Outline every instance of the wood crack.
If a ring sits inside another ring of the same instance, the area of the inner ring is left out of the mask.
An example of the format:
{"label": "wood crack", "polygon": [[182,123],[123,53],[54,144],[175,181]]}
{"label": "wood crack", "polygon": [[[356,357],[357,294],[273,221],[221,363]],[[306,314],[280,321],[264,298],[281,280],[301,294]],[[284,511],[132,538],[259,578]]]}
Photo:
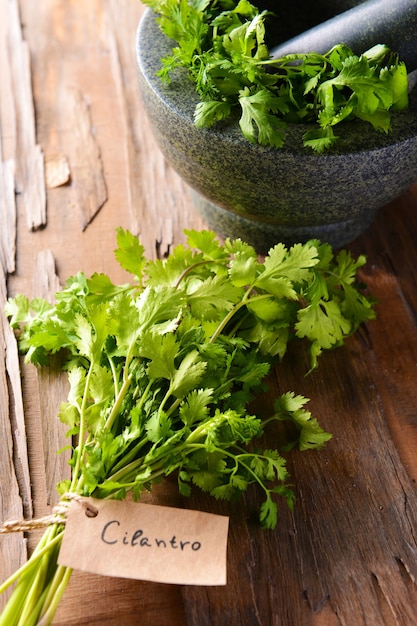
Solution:
{"label": "wood crack", "polygon": [[76,194],[76,203],[81,219],[82,230],[86,229],[108,199],[106,182],[104,175],[100,149],[94,135],[90,112],[90,107],[86,99],[79,89],[73,88],[67,91],[74,138],[74,153],[70,158],[74,158],[71,165],[72,179],[72,184]]}

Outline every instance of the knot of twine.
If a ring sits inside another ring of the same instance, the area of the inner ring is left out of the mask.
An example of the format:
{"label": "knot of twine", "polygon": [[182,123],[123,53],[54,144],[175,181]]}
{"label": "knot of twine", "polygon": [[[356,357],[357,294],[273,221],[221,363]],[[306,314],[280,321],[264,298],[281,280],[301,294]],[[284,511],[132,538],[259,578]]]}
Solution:
{"label": "knot of twine", "polygon": [[0,534],[4,534],[16,532],[25,532],[46,527],[52,524],[61,524],[65,525],[67,516],[71,501],[75,499],[85,510],[85,514],[89,517],[96,517],[99,511],[81,495],[75,493],[67,492],[62,497],[59,503],[53,509],[51,514],[36,519],[26,520],[9,520],[4,522],[0,530]]}

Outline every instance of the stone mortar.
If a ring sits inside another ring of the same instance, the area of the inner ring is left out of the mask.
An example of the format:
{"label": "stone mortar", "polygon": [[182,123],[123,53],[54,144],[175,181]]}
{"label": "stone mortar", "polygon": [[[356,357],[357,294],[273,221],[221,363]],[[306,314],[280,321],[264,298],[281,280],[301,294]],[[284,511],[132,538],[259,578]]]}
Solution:
{"label": "stone mortar", "polygon": [[380,208],[404,192],[417,177],[417,88],[411,93],[409,110],[392,113],[392,133],[377,133],[369,124],[359,121],[340,124],[335,130],[341,139],[333,148],[319,155],[303,147],[302,136],[309,126],[301,124],[289,124],[286,143],[281,150],[250,143],[242,136],[237,120],[218,124],[210,129],[195,129],[193,117],[198,98],[185,70],[175,70],[170,85],[164,85],[156,75],[161,65],[160,59],[170,53],[173,44],[160,31],[153,13],[148,9],[141,20],[137,35],[137,57],[140,90],[147,115],[160,148],[170,164],[193,189],[196,208],[210,227],[223,236],[240,237],[263,252],[279,241],[289,244],[318,237],[338,248],[355,239],[371,224]]}

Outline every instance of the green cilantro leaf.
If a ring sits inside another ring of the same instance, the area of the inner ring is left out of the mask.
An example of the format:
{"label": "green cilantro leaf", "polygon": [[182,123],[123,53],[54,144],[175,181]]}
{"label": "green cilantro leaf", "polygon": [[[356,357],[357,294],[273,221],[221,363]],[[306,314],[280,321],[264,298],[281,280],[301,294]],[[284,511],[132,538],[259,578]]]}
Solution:
{"label": "green cilantro leaf", "polygon": [[206,362],[202,361],[198,352],[195,350],[188,353],[183,359],[174,373],[171,383],[171,391],[174,396],[178,398],[182,398],[190,391],[199,385],[207,368]]}
{"label": "green cilantro leaf", "polygon": [[314,150],[318,153],[322,153],[337,141],[338,137],[335,135],[333,130],[331,126],[326,126],[323,128],[316,128],[306,131],[303,136],[303,142],[304,146],[308,146]]}
{"label": "green cilantro leaf", "polygon": [[285,124],[274,114],[282,108],[281,102],[278,96],[275,96],[265,90],[258,91],[251,94],[249,89],[245,88],[239,95],[239,102],[242,112],[239,124],[243,134],[252,143],[258,142],[262,145],[266,145],[277,148],[281,148],[284,144],[285,140]]}
{"label": "green cilantro leaf", "polygon": [[217,122],[228,118],[231,113],[231,102],[223,101],[210,100],[212,101],[203,101],[197,104],[194,115],[195,124],[197,128],[208,128]]}
{"label": "green cilantro leaf", "polygon": [[272,499],[269,493],[267,493],[267,499],[261,504],[260,509],[260,521],[262,526],[269,529],[274,529],[277,523],[278,509],[277,504]]}
{"label": "green cilantro leaf", "polygon": [[194,389],[187,395],[180,407],[180,415],[181,419],[186,426],[191,427],[196,421],[203,421],[208,417],[210,408],[209,405],[212,400],[213,394],[213,389],[207,388],[203,389]]}
{"label": "green cilantro leaf", "polygon": [[215,319],[219,316],[219,311],[226,312],[230,311],[239,299],[243,291],[230,284],[224,282],[223,278],[217,277],[209,277],[203,281],[196,281],[193,287],[187,295],[193,318],[206,320]]}
{"label": "green cilantro leaf", "polygon": [[115,251],[115,256],[122,268],[131,274],[141,278],[146,260],[144,256],[144,247],[134,235],[128,231],[118,227],[117,232],[117,241],[118,247]]}
{"label": "green cilantro leaf", "polygon": [[263,272],[258,275],[254,285],[279,297],[284,297],[290,299],[297,299],[297,293],[294,283],[301,283],[308,279],[311,275],[309,268],[313,267],[318,263],[317,250],[315,246],[308,243],[304,245],[300,244],[296,244],[288,250],[282,243],[280,243],[270,250],[268,255],[265,260]]}
{"label": "green cilantro leaf", "polygon": [[[314,348],[320,349],[316,354],[320,353],[322,349],[329,349],[343,341],[343,338],[351,333],[352,329],[352,325],[350,321],[344,317],[336,300],[326,301],[321,299],[316,303],[299,310],[298,317],[299,321],[295,325],[296,335],[301,338],[307,338],[311,343]],[[312,368],[316,367],[317,362],[312,351]]]}
{"label": "green cilantro leaf", "polygon": [[146,432],[149,439],[152,443],[156,443],[171,436],[173,431],[172,430],[172,420],[164,412],[158,411],[159,412],[154,412],[148,420],[145,425]]}

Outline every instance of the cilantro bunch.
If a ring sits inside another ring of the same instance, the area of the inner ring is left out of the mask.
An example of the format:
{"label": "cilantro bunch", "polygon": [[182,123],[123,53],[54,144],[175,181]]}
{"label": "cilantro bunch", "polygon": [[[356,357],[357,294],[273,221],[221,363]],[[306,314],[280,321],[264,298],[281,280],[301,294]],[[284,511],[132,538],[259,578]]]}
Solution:
{"label": "cilantro bunch", "polygon": [[[180,493],[188,497],[193,484],[217,498],[232,499],[255,483],[264,495],[259,514],[262,525],[272,529],[277,523],[277,497],[283,497],[291,508],[294,499],[283,454],[275,448],[262,449],[258,441],[269,423],[291,421],[297,434],[296,441],[285,442],[288,448],[297,444],[302,451],[321,447],[330,437],[305,407],[307,399],[289,391],[276,400],[273,413],[263,419],[249,412],[247,408],[254,395],[265,388],[265,379],[273,363],[283,358],[290,340],[305,340],[313,369],[322,350],[338,346],[362,323],[374,317],[372,303],[356,283],[357,270],[366,262],[363,256],[355,260],[344,250],[335,257],[329,245],[314,241],[289,248],[278,243],[262,261],[252,247],[238,239],[220,244],[212,231],[187,231],[188,245],[178,245],[166,260],[147,261],[142,245],[130,232],[118,229],[116,256],[122,267],[132,275],[131,282],[116,286],[106,274],[94,274],[88,279],[82,272],[70,278],[52,305],[41,299],[30,300],[21,294],[8,302],[6,311],[28,361],[46,367],[50,354],[62,353],[70,387],[67,400],[62,404],[59,416],[77,442],[72,451],[72,481],[59,484],[60,494],[69,492],[100,498],[124,498],[131,493],[136,500],[165,476],[176,473]],[[50,623],[71,571],[56,565],[56,555],[65,527],[58,523],[50,525],[30,561],[0,589],[21,577],[0,621],[0,625]]]}
{"label": "cilantro bunch", "polygon": [[326,53],[291,54],[280,58],[271,58],[265,41],[268,12],[261,11],[247,0],[143,0],[157,14],[160,30],[174,42],[171,55],[161,59],[159,77],[169,83],[171,73],[177,68],[185,68],[200,98],[195,111],[195,123],[197,127],[209,127],[218,121],[230,119],[237,113],[242,134],[250,141],[280,149],[285,144],[287,123],[301,123],[313,125],[303,136],[304,145],[320,153],[334,144],[338,138],[332,128],[344,120],[360,119],[370,123],[376,131],[387,132],[391,129],[390,111],[404,109],[408,106],[408,83],[406,65],[398,60],[398,55],[382,44],[375,46],[360,56],[355,55],[347,45],[339,44]]}

